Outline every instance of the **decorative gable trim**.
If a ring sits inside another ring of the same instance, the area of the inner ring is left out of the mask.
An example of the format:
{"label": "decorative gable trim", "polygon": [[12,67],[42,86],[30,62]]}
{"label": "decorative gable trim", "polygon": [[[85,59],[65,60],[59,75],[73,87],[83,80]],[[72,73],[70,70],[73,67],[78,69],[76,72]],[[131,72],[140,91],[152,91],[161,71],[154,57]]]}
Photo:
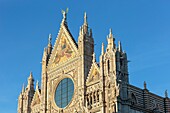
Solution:
{"label": "decorative gable trim", "polygon": [[86,83],[88,85],[90,85],[94,83],[99,82],[100,78],[100,71],[99,67],[96,62],[93,62],[90,70],[87,78]]}
{"label": "decorative gable trim", "polygon": [[32,107],[36,105],[39,105],[41,100],[40,99],[40,94],[39,90],[36,90],[33,97],[31,104]]}

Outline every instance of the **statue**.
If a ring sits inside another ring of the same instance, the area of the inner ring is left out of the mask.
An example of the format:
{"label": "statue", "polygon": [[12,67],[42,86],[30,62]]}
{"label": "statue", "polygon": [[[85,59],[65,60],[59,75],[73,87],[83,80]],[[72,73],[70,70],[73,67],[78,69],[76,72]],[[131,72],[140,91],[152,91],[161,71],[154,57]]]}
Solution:
{"label": "statue", "polygon": [[64,22],[66,19],[66,17],[68,12],[68,8],[67,7],[66,11],[62,10],[63,18]]}

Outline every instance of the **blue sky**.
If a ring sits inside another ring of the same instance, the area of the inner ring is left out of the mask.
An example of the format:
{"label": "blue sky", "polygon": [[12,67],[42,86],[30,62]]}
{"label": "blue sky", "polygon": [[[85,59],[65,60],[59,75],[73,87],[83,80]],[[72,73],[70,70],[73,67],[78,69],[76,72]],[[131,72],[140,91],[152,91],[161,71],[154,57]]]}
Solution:
{"label": "blue sky", "polygon": [[169,74],[170,65],[170,4],[169,0],[117,0],[109,0],[105,1],[99,0],[74,1],[68,0],[35,0],[0,0],[0,73],[1,80],[0,84],[1,88],[0,93],[0,113],[13,113],[17,112],[17,98],[22,88],[22,84],[27,82],[27,78],[31,70],[35,79],[40,81],[41,73],[41,61],[43,49],[47,44],[48,38],[48,34],[52,33],[52,40],[53,44],[57,36],[62,18],[61,10],[64,9],[69,8],[68,17],[67,19],[69,28],[76,41],[78,37],[79,29],[83,22],[83,16],[85,11],[87,11],[89,27],[93,29],[93,35],[95,42],[95,51],[98,59],[100,52],[101,44],[103,41],[107,45],[106,37],[111,27],[116,41],[121,40],[124,50],[127,52],[128,58],[131,62],[129,64],[129,69],[130,83],[143,89],[143,81],[146,81],[148,89],[152,92],[164,96],[164,92],[166,89],[170,91],[170,72]]}

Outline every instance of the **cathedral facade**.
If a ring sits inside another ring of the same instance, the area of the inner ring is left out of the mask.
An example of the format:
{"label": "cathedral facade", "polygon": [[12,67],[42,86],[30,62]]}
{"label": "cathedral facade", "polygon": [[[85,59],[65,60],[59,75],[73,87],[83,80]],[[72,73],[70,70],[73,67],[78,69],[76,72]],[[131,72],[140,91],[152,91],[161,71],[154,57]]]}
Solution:
{"label": "cathedral facade", "polygon": [[96,60],[94,50],[94,42],[93,38],[92,31],[88,26],[87,17],[85,12],[84,18],[84,22],[80,29],[79,33],[78,42],[76,42],[68,28],[67,23],[67,15],[65,11],[63,11],[63,18],[61,23],[59,32],[55,42],[54,46],[52,46],[51,41],[51,35],[49,35],[49,39],[48,44],[43,53],[42,62],[41,89],[39,88],[38,81],[34,89],[34,81],[32,73],[30,73],[27,86],[23,88],[18,98],[18,113],[170,113],[170,100],[168,97],[167,90],[165,93],[165,97],[161,97],[157,95],[150,92],[149,91],[145,82],[144,83],[144,88],[142,89],[132,85],[129,83],[128,64],[127,54],[123,51],[122,46],[120,40],[117,46],[111,30],[107,37],[108,44],[105,47],[103,43],[101,46],[101,54],[98,63]]}

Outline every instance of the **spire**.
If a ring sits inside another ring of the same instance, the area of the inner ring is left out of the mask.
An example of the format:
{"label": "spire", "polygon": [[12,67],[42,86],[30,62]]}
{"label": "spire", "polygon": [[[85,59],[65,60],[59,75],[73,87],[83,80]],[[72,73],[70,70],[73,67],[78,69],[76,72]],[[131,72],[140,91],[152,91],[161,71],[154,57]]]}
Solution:
{"label": "spire", "polygon": [[87,15],[85,11],[84,16],[84,25],[88,25],[87,20]]}
{"label": "spire", "polygon": [[34,81],[33,77],[32,72],[30,72],[30,76],[28,78],[28,83],[27,88],[32,89],[34,89]]}
{"label": "spire", "polygon": [[47,48],[44,48],[43,56],[42,61],[46,61],[47,57]]}
{"label": "spire", "polygon": [[25,88],[23,83],[22,90],[22,95],[25,91]]}
{"label": "spire", "polygon": [[95,54],[94,52],[93,55],[93,63],[96,61]]}
{"label": "spire", "polygon": [[168,98],[168,92],[169,91],[165,90],[165,98]]}
{"label": "spire", "polygon": [[36,86],[36,90],[39,90],[39,83],[37,79]]}
{"label": "spire", "polygon": [[110,29],[109,36],[107,36],[108,43],[107,50],[113,50],[115,47],[115,43],[114,42],[115,40],[112,33],[112,29]]}
{"label": "spire", "polygon": [[52,48],[51,39],[52,41],[52,36],[53,35],[49,34],[48,41],[47,53],[48,55],[51,54]]}
{"label": "spire", "polygon": [[53,34],[49,34],[48,43],[48,45],[51,45],[52,35]]}
{"label": "spire", "polygon": [[83,27],[84,33],[88,33],[88,26],[87,19],[87,15],[85,11],[84,16],[84,22]]}
{"label": "spire", "polygon": [[29,80],[33,80],[33,76],[31,71],[30,74],[30,75],[28,79]]}
{"label": "spire", "polygon": [[102,43],[102,46],[101,55],[104,55],[104,43]]}
{"label": "spire", "polygon": [[121,52],[122,52],[122,46],[120,40],[118,43],[118,51]]}
{"label": "spire", "polygon": [[145,81],[144,82],[144,89],[147,89],[147,85]]}
{"label": "spire", "polygon": [[112,29],[110,27],[110,29],[109,32],[110,30],[109,34],[109,38],[113,38]]}

